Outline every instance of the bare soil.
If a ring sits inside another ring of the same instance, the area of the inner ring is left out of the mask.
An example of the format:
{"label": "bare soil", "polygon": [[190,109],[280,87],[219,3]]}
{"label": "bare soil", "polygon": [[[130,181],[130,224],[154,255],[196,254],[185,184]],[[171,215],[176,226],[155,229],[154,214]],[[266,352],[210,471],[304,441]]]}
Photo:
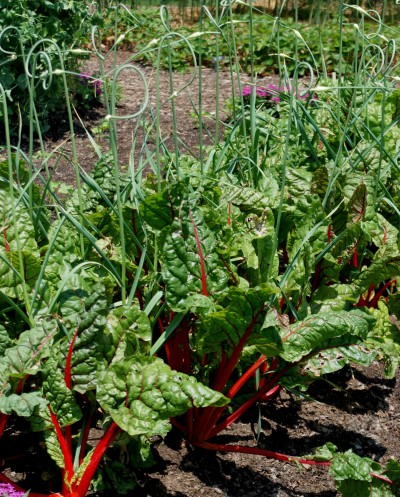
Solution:
{"label": "bare soil", "polygon": [[[383,379],[381,366],[375,362],[369,369],[363,370],[348,368],[329,377],[334,386],[321,379],[308,391],[313,400],[299,400],[284,392],[268,405],[261,406],[262,431],[259,441],[259,447],[292,455],[307,454],[329,441],[343,451],[351,449],[358,454],[383,462],[400,456],[399,443],[400,439],[399,418],[400,389],[398,381]],[[139,497],[195,497],[200,495],[210,497],[335,497],[340,495],[326,469],[313,467],[301,468],[295,465],[251,455],[237,453],[215,454],[192,448],[172,435],[155,447],[160,459],[158,465],[146,473],[138,475],[141,488],[134,494]],[[254,410],[249,416],[215,439],[221,443],[226,443],[256,446],[256,436],[258,411]]]}
{"label": "bare soil", "polygon": [[[400,458],[400,388],[398,379],[388,380],[383,378],[382,367],[375,362],[369,369],[361,371],[357,368],[348,368],[329,377],[330,382],[318,381],[309,391],[310,399],[302,401],[284,392],[274,401],[260,407],[262,429],[259,440],[260,447],[292,455],[304,455],[329,441],[337,445],[340,450],[352,449],[356,453],[384,462],[391,458]],[[155,440],[154,447],[157,464],[149,470],[139,470],[131,475],[138,483],[132,497],[334,497],[339,496],[327,470],[319,468],[301,468],[295,465],[255,456],[236,453],[216,454],[193,448],[185,442],[173,431],[165,440]],[[72,166],[65,156],[70,156],[71,142],[65,118],[58,116],[53,127],[47,136],[45,146],[49,152],[59,146],[59,153],[51,159],[53,178],[73,183],[74,177]],[[195,155],[199,141],[198,127],[190,115],[192,111],[189,94],[196,102],[199,84],[195,80],[187,90],[175,99],[179,135]],[[123,71],[120,80],[123,96],[118,108],[119,115],[128,115],[140,108],[144,93],[138,73]],[[256,409],[215,440],[221,443],[231,443],[256,446],[258,410]],[[33,453],[27,440],[18,448],[25,447],[26,459],[22,465],[9,459],[5,460],[0,451],[0,469],[6,470],[11,477],[26,480],[35,491],[35,482],[30,479],[34,464],[39,462],[44,453]],[[97,158],[82,124],[76,123],[78,163],[89,172]],[[131,152],[134,121],[121,119],[118,123],[118,152],[121,163],[128,162]],[[202,94],[204,109],[211,114],[215,112],[215,95],[216,75],[212,69],[204,69]],[[173,128],[170,104],[161,110],[161,125],[166,143],[171,146]],[[86,128],[90,131],[99,126],[106,113],[105,109],[100,108],[81,115]],[[140,67],[150,84],[150,103],[155,106],[155,71],[149,67]],[[228,73],[222,72],[219,81],[221,95],[230,95],[232,83]],[[167,73],[160,73],[161,99],[166,100],[169,96],[169,77]],[[173,76],[175,88],[187,84],[191,74],[177,75]],[[104,153],[108,148],[108,134],[96,138]],[[120,65],[130,58],[129,52],[118,52],[118,61]],[[89,61],[85,70],[95,72],[97,68],[95,61]],[[10,437],[6,453],[18,444]],[[276,83],[276,77],[263,79],[262,84]],[[210,119],[209,130],[212,136],[215,132],[215,123]],[[223,106],[220,110],[220,119],[224,119]],[[113,493],[108,492],[106,497],[113,497]],[[148,137],[150,147],[154,146]]]}
{"label": "bare soil", "polygon": [[[238,87],[237,77],[232,80],[229,72],[222,67],[218,77],[212,68],[202,68],[202,85],[201,92],[204,118],[203,145],[213,145],[216,135],[216,118],[218,118],[218,136],[221,137],[224,131],[226,115],[226,102],[232,94],[232,86],[237,93]],[[199,85],[197,76],[190,84],[194,72],[174,73],[172,90],[179,94],[174,99],[176,118],[176,128],[180,151],[198,156],[199,152],[199,129],[193,102],[198,102]],[[46,137],[45,147],[47,152],[53,153],[49,162],[53,180],[74,183],[74,170],[68,158],[71,157],[71,143],[67,115],[55,115],[54,120]],[[109,150],[109,132],[94,135],[96,130],[103,121],[107,113],[103,106],[89,111],[79,111],[79,118],[75,119],[75,138],[78,162],[83,169],[90,171],[97,159],[97,155],[88,138],[87,132],[91,132],[103,153]],[[137,119],[117,119],[117,130],[118,156],[120,164],[128,164],[132,151],[133,135],[137,141],[133,157],[137,163],[144,142],[150,151],[155,149],[154,132],[150,131],[144,141],[142,129],[137,130]],[[118,81],[121,88],[122,98],[118,103],[116,111],[118,116],[128,116],[137,112],[142,106],[145,94],[144,86],[140,74],[131,69],[121,71]],[[170,79],[168,71],[160,71],[159,82],[161,107],[160,116],[160,125],[163,142],[169,150],[173,150],[174,121],[172,112]],[[157,76],[154,67],[135,64],[146,78],[149,88],[149,105],[143,116],[149,123],[156,110],[156,90]],[[129,51],[117,51],[116,67],[131,63],[130,59],[132,55]],[[97,60],[93,58],[85,64],[84,70],[95,75],[99,68]],[[261,86],[279,82],[274,74],[258,80]],[[111,76],[114,62],[112,54],[105,62],[105,68]],[[216,115],[216,87],[218,79],[219,101],[218,115]],[[241,78],[242,84],[246,84],[250,79],[244,74]]]}

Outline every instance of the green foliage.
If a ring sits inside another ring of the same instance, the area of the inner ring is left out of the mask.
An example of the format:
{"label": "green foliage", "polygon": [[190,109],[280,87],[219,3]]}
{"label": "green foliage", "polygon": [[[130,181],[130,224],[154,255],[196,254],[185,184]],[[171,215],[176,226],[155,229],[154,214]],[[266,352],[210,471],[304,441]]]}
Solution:
{"label": "green foliage", "polygon": [[[89,4],[86,0],[58,0],[50,2],[46,0],[23,0],[16,2],[9,0],[2,0],[0,11],[1,54],[0,81],[7,95],[7,108],[13,123],[17,125],[20,113],[24,123],[28,123],[32,95],[41,125],[45,130],[48,126],[47,122],[50,113],[64,105],[65,97],[65,90],[62,76],[52,74],[55,69],[62,69],[62,63],[67,71],[78,71],[80,63],[79,54],[83,54],[82,45],[87,41],[91,25],[94,21]],[[27,78],[24,66],[26,62],[30,73],[35,72],[33,79]],[[29,57],[29,50],[35,45],[34,53]],[[0,117],[3,117],[4,106],[0,106]]]}
{"label": "green foliage", "polygon": [[[49,455],[62,471],[63,497],[85,497],[92,479],[96,490],[107,490],[120,481],[121,492],[130,492],[123,452],[133,465],[146,466],[152,462],[149,437],[166,434],[173,422],[193,445],[204,446],[257,402],[270,401],[281,388],[304,392],[315,379],[353,363],[366,367],[375,359],[384,361],[386,377],[395,376],[400,351],[398,278],[400,269],[399,210],[399,135],[396,93],[383,70],[374,75],[367,50],[355,54],[354,27],[341,30],[345,65],[340,78],[320,79],[307,97],[287,77],[303,68],[301,60],[329,70],[338,68],[334,49],[339,35],[326,28],[329,52],[319,59],[312,38],[326,35],[310,26],[305,37],[291,20],[253,24],[254,70],[264,72],[281,63],[283,86],[254,99],[250,94],[232,100],[223,140],[201,154],[182,155],[177,148],[170,154],[157,123],[155,151],[145,142],[143,158],[132,153],[129,171],[119,165],[114,117],[107,116],[112,153],[104,155],[89,134],[99,158],[90,175],[76,167],[77,186],[66,199],[57,198],[52,182],[19,150],[0,165],[0,428],[9,417],[22,416],[41,434]],[[340,454],[329,444],[308,460],[328,461],[342,495],[394,496],[399,467],[393,460],[386,467],[348,451]],[[220,39],[219,50],[231,61],[236,57],[228,40],[234,26],[242,68],[249,68],[248,15],[232,25],[227,18],[204,21],[209,36],[194,35],[195,56],[201,50],[211,64],[217,29]],[[151,37],[161,38],[169,22],[153,30],[123,9],[120,22],[130,23],[124,39],[147,47]],[[160,63],[179,68],[190,59],[174,37],[165,39]],[[50,16],[83,13],[82,36],[87,12],[79,2],[44,4]],[[87,442],[91,428],[103,430],[103,436],[94,449]],[[73,42],[57,23],[60,48],[67,51]],[[154,60],[156,42],[137,55],[142,60]],[[47,79],[45,59],[39,56],[37,69]],[[12,43],[16,31],[5,31],[3,43]],[[40,106],[40,79],[34,95]]]}
{"label": "green foliage", "polygon": [[[249,27],[250,15],[233,12],[233,16],[235,41],[241,70],[250,72],[252,60],[255,72],[260,75],[278,72],[279,66],[285,62],[289,74],[292,76],[299,62],[310,64],[314,70],[331,73],[339,71],[340,51],[341,44],[342,62],[346,73],[354,70],[355,62],[356,38],[361,46],[363,42],[354,22],[346,23],[342,30],[338,29],[336,18],[326,20],[322,26],[305,22],[297,23],[292,19],[279,19],[260,13],[255,13],[253,27],[254,51],[251,57]],[[180,23],[171,18],[170,23],[178,33],[186,37],[196,36],[190,40],[198,62],[200,54],[202,63],[210,67],[214,67],[216,41],[218,37],[218,52],[224,67],[234,62],[234,55],[229,44],[231,38],[229,9],[222,9],[216,19],[217,26],[204,15],[203,26],[204,36],[199,39],[198,23]],[[134,23],[128,12],[121,12],[118,17],[119,31],[125,34],[120,44],[126,44],[137,52],[137,57],[142,61],[155,63],[158,47],[154,40],[159,41],[166,32],[159,19],[159,9],[142,9],[136,14],[141,24]],[[176,37],[172,42],[171,61],[168,56],[165,41],[162,50],[161,63],[164,68],[172,67],[174,71],[187,71],[194,61],[187,45]],[[374,35],[375,25],[366,24],[366,32],[370,29],[375,44],[385,49],[387,45],[387,38],[392,38],[393,34],[389,28],[383,28],[379,36]],[[104,37],[114,37],[114,9],[110,9],[104,16]],[[301,76],[307,72],[307,66],[303,65],[297,73]],[[373,47],[367,58],[376,56]],[[357,58],[362,56],[359,52]]]}

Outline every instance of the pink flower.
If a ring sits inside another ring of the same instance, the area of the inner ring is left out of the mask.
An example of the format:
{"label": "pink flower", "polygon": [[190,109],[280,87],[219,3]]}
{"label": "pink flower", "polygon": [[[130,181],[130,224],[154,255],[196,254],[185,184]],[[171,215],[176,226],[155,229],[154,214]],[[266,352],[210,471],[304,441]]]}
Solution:
{"label": "pink flower", "polygon": [[256,94],[258,97],[262,97],[262,98],[267,96],[268,95],[268,91],[265,89],[257,87],[256,90]]}
{"label": "pink flower", "polygon": [[13,486],[12,484],[6,483],[0,483],[0,497],[22,497],[25,493],[26,492],[16,490]]}

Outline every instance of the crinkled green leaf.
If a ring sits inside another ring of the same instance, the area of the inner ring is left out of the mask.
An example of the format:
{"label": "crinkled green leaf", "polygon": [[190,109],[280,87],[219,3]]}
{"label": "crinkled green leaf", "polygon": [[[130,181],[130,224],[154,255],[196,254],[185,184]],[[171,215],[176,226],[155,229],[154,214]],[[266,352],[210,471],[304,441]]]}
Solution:
{"label": "crinkled green leaf", "polygon": [[144,353],[149,351],[152,334],[150,322],[146,314],[135,305],[127,306],[124,305],[114,309],[106,316],[106,326],[104,332],[104,352],[108,362],[116,362],[131,357],[136,353]]}
{"label": "crinkled green leaf", "polygon": [[175,219],[170,227],[165,228],[165,240],[160,258],[162,265],[162,273],[166,286],[166,296],[168,303],[173,310],[181,312],[188,309],[186,299],[192,295],[201,294],[206,296],[215,294],[225,289],[228,275],[219,266],[218,256],[215,250],[216,246],[215,237],[205,223],[201,211],[196,208],[191,209],[186,203],[181,208],[180,216]]}
{"label": "crinkled green leaf", "polygon": [[381,474],[382,470],[379,464],[368,458],[358,456],[350,450],[348,452],[335,454],[331,464],[329,472],[332,474],[337,484],[338,489],[343,497],[393,497],[397,494],[396,487],[385,482],[380,479],[373,476],[373,474]]}
{"label": "crinkled green leaf", "polygon": [[45,270],[45,278],[48,285],[55,287],[63,276],[71,271],[72,267],[80,261],[80,253],[79,236],[78,232],[74,229],[69,224],[65,223],[57,233],[58,224],[53,224],[49,231],[48,238],[54,242],[51,250]]}
{"label": "crinkled green leaf", "polygon": [[395,256],[390,256],[378,260],[374,260],[371,265],[363,269],[356,281],[356,284],[361,291],[366,291],[371,284],[378,285],[388,279],[394,278],[400,275],[400,255]]}
{"label": "crinkled green leaf", "polygon": [[169,418],[183,414],[192,407],[219,406],[225,405],[228,401],[222,394],[214,391],[198,382],[195,378],[173,371],[160,358],[136,357],[131,359],[112,364],[102,376],[97,386],[97,397],[100,404],[119,426],[131,436],[142,435],[165,435],[170,429]]}
{"label": "crinkled green leaf", "polygon": [[384,475],[398,485],[400,482],[400,462],[397,461],[393,459],[391,459],[387,464],[384,473]]}
{"label": "crinkled green leaf", "polygon": [[8,333],[6,328],[2,325],[0,325],[0,358],[4,353],[5,351],[13,345],[13,342],[10,337]]}
{"label": "crinkled green leaf", "polygon": [[154,194],[149,196],[144,199],[140,206],[140,212],[144,220],[154,229],[160,230],[169,225],[172,224],[174,216],[174,210],[171,204],[172,202],[170,193],[167,189],[160,193]]}
{"label": "crinkled green leaf", "polygon": [[26,393],[17,394],[13,394],[6,396],[0,396],[0,412],[8,415],[15,414],[18,416],[27,417],[31,416],[37,406],[42,405],[44,406],[48,404],[39,393],[35,392],[28,392]]}
{"label": "crinkled green leaf", "polygon": [[232,203],[234,205],[239,207],[241,211],[257,214],[261,215],[265,210],[276,207],[279,202],[279,186],[277,182],[273,177],[269,176],[267,179],[262,192],[246,186],[231,184],[224,187],[227,197]]}
{"label": "crinkled green leaf", "polygon": [[48,453],[53,460],[61,469],[65,469],[65,462],[63,454],[56,434],[54,430],[50,429],[44,431],[43,435],[46,446],[46,449]]}
{"label": "crinkled green leaf", "polygon": [[320,285],[312,295],[311,306],[312,313],[315,314],[318,312],[325,312],[331,310],[345,310],[349,303],[354,304],[358,301],[359,294],[353,285],[345,284],[333,284],[329,286]]}
{"label": "crinkled green leaf", "polygon": [[[318,313],[317,315],[312,315],[304,320],[293,324],[286,328],[282,328],[281,333],[283,344],[283,351],[280,355],[289,362],[298,362],[305,356],[314,351],[318,351],[329,346],[340,346],[346,344],[357,343],[361,339],[365,339],[376,322],[375,318],[369,313],[360,309],[356,310]],[[342,343],[342,337],[345,343]]]}
{"label": "crinkled green leaf", "polygon": [[235,347],[242,348],[246,345],[254,345],[260,353],[271,357],[278,353],[281,347],[280,338],[275,329],[264,329],[263,325],[267,309],[267,300],[271,295],[271,290],[253,289],[244,290],[234,287],[229,290],[224,308],[208,314],[202,320],[196,338],[196,349],[203,355],[211,352],[221,356],[223,351],[230,355]]}
{"label": "crinkled green leaf", "polygon": [[377,308],[371,310],[376,319],[376,324],[371,331],[365,344],[373,351],[378,354],[385,364],[385,376],[388,378],[394,378],[398,365],[400,353],[400,331],[395,320],[389,315],[389,311],[385,303],[381,300],[377,303]]}
{"label": "crinkled green leaf", "polygon": [[6,247],[12,252],[16,252],[19,250],[24,250],[38,254],[37,244],[35,240],[35,232],[28,207],[24,205],[21,201],[16,202],[14,198],[14,213],[12,207],[12,200],[9,191],[0,189],[0,217],[1,223],[0,250],[1,254],[6,252]]}
{"label": "crinkled green leaf", "polygon": [[44,397],[49,404],[50,409],[56,416],[61,427],[70,425],[81,419],[82,415],[80,407],[77,404],[71,390],[66,386],[63,372],[59,369],[55,355],[55,354],[50,358],[48,358],[44,367],[43,370],[44,379],[42,388]]}
{"label": "crinkled green leaf", "polygon": [[372,481],[371,473],[373,461],[368,458],[361,457],[350,450],[344,453],[336,453],[331,463],[329,473],[337,480],[358,480],[368,482]]}
{"label": "crinkled green leaf", "polygon": [[28,374],[35,374],[40,367],[41,360],[50,354],[55,336],[58,332],[58,326],[55,320],[48,321],[44,319],[38,320],[35,327],[22,333],[13,347],[7,349],[1,360],[1,365],[0,378],[9,377],[22,378]]}
{"label": "crinkled green leaf", "polygon": [[60,312],[64,321],[64,325],[68,331],[68,340],[64,346],[63,352],[66,358],[72,342],[71,372],[73,388],[82,393],[94,388],[97,382],[98,375],[104,367],[103,360],[103,330],[106,323],[106,316],[108,312],[108,303],[106,293],[103,285],[99,283],[94,285],[89,282],[82,284],[81,288],[66,290],[60,297]]}
{"label": "crinkled green leaf", "polygon": [[310,359],[304,367],[305,372],[312,372],[313,375],[318,376],[331,373],[340,370],[346,365],[352,363],[359,364],[365,367],[369,367],[376,357],[377,353],[372,350],[363,350],[362,346],[358,345],[354,345],[347,347],[340,347],[336,349],[331,349],[322,351]]}

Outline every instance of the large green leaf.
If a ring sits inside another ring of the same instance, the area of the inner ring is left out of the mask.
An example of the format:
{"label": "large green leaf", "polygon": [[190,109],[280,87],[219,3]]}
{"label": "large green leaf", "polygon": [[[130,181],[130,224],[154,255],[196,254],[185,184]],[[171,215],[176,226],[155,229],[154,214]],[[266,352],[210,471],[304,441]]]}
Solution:
{"label": "large green leaf", "polygon": [[195,378],[173,371],[160,358],[137,357],[112,364],[99,380],[97,388],[97,397],[100,404],[119,426],[131,436],[140,435],[165,435],[170,429],[169,418],[180,415],[193,407],[220,406],[224,405],[229,401],[221,394],[214,391],[198,382]]}
{"label": "large green leaf", "polygon": [[51,320],[39,319],[35,327],[22,333],[13,347],[7,349],[1,361],[0,377],[1,381],[8,378],[13,378],[20,379],[29,374],[35,374],[40,368],[42,359],[50,355],[55,337],[58,332],[58,326],[56,320]]}
{"label": "large green leaf", "polygon": [[43,370],[44,379],[42,388],[44,397],[49,404],[50,409],[56,416],[61,427],[72,424],[79,420],[82,416],[81,410],[75,400],[73,393],[66,385],[63,372],[58,366],[56,354],[53,354],[52,357],[48,358],[44,367]]}
{"label": "large green leaf", "polygon": [[106,316],[108,312],[108,302],[105,287],[101,283],[93,284],[92,280],[84,280],[80,279],[78,288],[66,290],[61,294],[59,311],[63,318],[63,322],[68,334],[68,339],[63,345],[62,351],[66,359],[70,354],[71,373],[73,388],[82,393],[95,387],[99,372],[104,368],[103,359],[103,332],[106,322]]}
{"label": "large green leaf", "polygon": [[344,453],[339,453],[335,454],[330,467],[330,473],[334,476],[335,480],[345,480],[350,479],[370,482],[372,481],[371,470],[371,466],[373,462],[371,459],[361,457],[350,450]]}
{"label": "large green leaf", "polygon": [[179,217],[175,219],[171,226],[165,227],[165,239],[160,256],[163,277],[166,284],[166,296],[168,303],[173,310],[181,312],[188,309],[188,297],[199,294],[206,296],[214,295],[224,290],[228,279],[226,273],[219,266],[218,256],[215,250],[216,246],[215,237],[204,221],[201,210],[194,206],[191,209],[186,202],[182,205]]}
{"label": "large green leaf", "polygon": [[0,412],[8,415],[15,414],[18,416],[27,417],[31,416],[37,406],[45,406],[47,403],[45,399],[37,392],[28,392],[19,394],[13,394],[6,396],[0,396]]}
{"label": "large green leaf", "polygon": [[224,307],[220,310],[207,314],[202,320],[196,338],[196,349],[202,354],[213,353],[220,357],[223,351],[229,356],[235,348],[242,349],[246,346],[254,345],[260,353],[272,357],[280,351],[281,341],[279,336],[274,328],[263,329],[265,316],[267,311],[267,300],[274,291],[274,288],[268,289],[253,289],[243,290],[233,286],[229,291]]}
{"label": "large green leaf", "polygon": [[392,279],[400,275],[400,254],[395,256],[389,256],[372,262],[370,266],[366,267],[360,274],[356,281],[356,284],[361,291],[366,291],[372,283],[375,287],[376,286],[388,279]]}
{"label": "large green leaf", "polygon": [[281,332],[283,347],[282,357],[289,362],[297,362],[310,353],[319,351],[329,347],[336,347],[353,343],[358,343],[359,341],[367,338],[369,332],[373,327],[376,321],[374,317],[369,313],[360,309],[349,311],[321,312],[316,315],[312,315],[302,321],[293,324],[287,327],[282,327]]}
{"label": "large green leaf", "polygon": [[[40,270],[39,253],[35,237],[35,231],[28,208],[20,201],[18,202],[12,199],[9,192],[1,189],[0,191],[0,291],[13,298],[19,298],[22,294],[22,289],[21,285],[24,281],[28,286],[33,287]],[[14,210],[12,207],[14,203]]]}
{"label": "large green leaf", "polygon": [[144,353],[149,351],[152,334],[150,322],[146,314],[135,305],[128,306],[124,305],[113,310],[107,315],[103,341],[104,345],[104,354],[108,362],[117,362],[126,358],[132,357],[135,353]]}
{"label": "large green leaf", "polygon": [[13,342],[8,333],[6,328],[2,325],[0,325],[0,358],[4,353],[5,351],[13,345]]}

